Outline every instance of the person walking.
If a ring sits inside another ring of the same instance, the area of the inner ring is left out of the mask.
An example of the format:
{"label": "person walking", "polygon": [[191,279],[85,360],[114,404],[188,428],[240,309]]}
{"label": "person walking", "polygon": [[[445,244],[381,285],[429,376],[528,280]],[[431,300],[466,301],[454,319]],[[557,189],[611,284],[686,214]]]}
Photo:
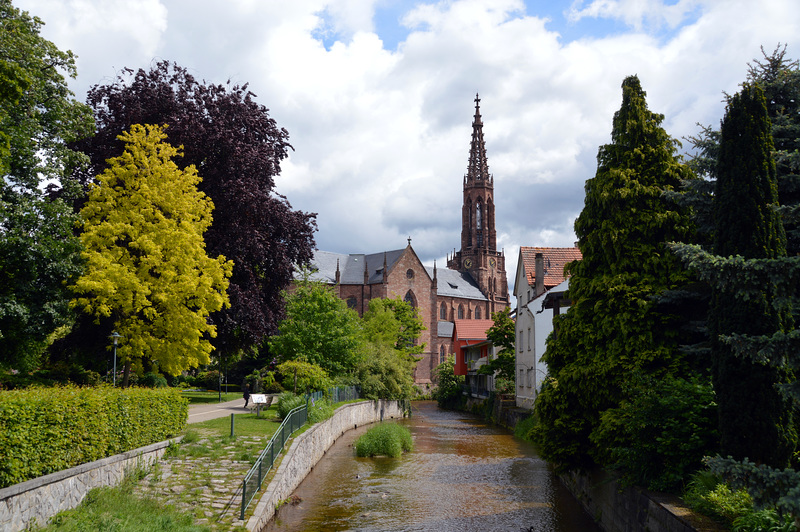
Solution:
{"label": "person walking", "polygon": [[250,396],[249,384],[245,383],[243,387],[243,397],[245,401],[244,407],[247,408]]}

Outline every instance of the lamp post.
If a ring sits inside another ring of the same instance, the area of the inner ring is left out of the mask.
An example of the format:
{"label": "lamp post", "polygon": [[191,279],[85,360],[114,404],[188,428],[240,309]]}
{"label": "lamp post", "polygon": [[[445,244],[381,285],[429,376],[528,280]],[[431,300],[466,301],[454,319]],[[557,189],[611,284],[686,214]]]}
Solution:
{"label": "lamp post", "polygon": [[115,330],[110,336],[113,340],[114,352],[113,375],[113,382],[114,388],[116,385],[116,362],[117,358],[116,355],[118,340],[121,336]]}

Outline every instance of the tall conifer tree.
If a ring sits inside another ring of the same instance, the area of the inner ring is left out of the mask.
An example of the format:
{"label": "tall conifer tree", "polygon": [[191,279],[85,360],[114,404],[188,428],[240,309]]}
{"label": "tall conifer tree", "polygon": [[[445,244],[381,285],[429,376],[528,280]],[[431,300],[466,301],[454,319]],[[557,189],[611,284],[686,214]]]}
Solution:
{"label": "tall conifer tree", "polygon": [[624,79],[622,106],[613,118],[612,143],[599,147],[597,174],[586,182],[585,207],[574,225],[583,258],[566,267],[571,275],[569,293],[573,304],[565,315],[556,321],[556,333],[549,338],[545,358],[552,381],[540,394],[536,406],[541,422],[537,438],[544,457],[566,470],[605,460],[597,450],[603,446],[592,443],[603,412],[617,407],[625,396],[625,385],[635,373],[658,376],[677,372],[683,362],[676,348],[679,342],[677,317],[658,310],[654,297],[687,282],[688,275],[665,247],[665,242],[687,238],[691,230],[687,212],[675,208],[664,196],[665,191],[676,189],[682,181],[691,178],[691,172],[676,156],[676,143],[661,126],[664,117],[649,110],[638,77],[632,76]]}
{"label": "tall conifer tree", "polygon": [[[746,458],[777,467],[785,467],[793,450],[796,436],[793,432],[788,402],[774,386],[782,380],[781,369],[772,368],[734,355],[730,344],[720,340],[719,336],[735,333],[755,336],[768,335],[789,328],[790,314],[774,309],[766,290],[752,293],[746,299],[736,295],[735,288],[713,285],[710,321],[714,367],[713,377],[719,405],[721,448],[723,456],[730,455],[739,460]],[[730,99],[722,124],[714,204],[715,231],[713,253],[721,257],[740,256],[746,259],[773,259],[785,256],[785,237],[778,209],[778,193],[770,122],[763,93],[759,86],[745,83],[740,92]]]}

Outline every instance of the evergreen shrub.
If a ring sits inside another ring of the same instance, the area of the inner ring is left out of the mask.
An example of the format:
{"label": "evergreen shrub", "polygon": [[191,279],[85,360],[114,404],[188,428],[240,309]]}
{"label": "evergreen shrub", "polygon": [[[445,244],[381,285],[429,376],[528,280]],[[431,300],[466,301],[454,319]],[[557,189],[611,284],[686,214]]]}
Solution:
{"label": "evergreen shrub", "polygon": [[180,433],[185,426],[188,412],[187,402],[178,391],[170,388],[152,389],[117,389],[107,386],[81,388],[73,386],[47,388],[39,387],[22,390],[0,391],[0,465],[0,487],[5,487],[27,480],[165,440]]}

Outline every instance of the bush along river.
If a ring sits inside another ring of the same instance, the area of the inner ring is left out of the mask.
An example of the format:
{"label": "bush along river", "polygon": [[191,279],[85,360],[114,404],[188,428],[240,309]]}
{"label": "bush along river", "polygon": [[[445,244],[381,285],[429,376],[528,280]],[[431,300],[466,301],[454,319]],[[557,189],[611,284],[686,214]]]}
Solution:
{"label": "bush along river", "polygon": [[539,456],[532,445],[513,436],[511,432],[464,413],[440,410],[434,402],[414,402],[412,417],[397,422],[405,425],[412,431],[415,449],[399,458],[356,458],[353,446],[355,440],[372,426],[359,427],[342,435],[281,508],[262,532],[293,531],[481,531],[591,532],[600,530]]}

